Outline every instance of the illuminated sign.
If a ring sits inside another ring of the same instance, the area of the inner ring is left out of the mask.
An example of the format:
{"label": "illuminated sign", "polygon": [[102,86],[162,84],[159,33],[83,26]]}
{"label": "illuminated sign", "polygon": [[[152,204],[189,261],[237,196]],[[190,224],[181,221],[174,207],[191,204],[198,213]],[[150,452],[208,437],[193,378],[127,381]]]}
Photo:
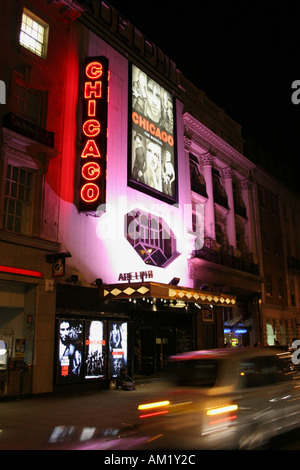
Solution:
{"label": "illuminated sign", "polygon": [[127,322],[118,321],[109,322],[109,373],[111,377],[115,377],[119,375],[121,370],[122,369],[127,367]]}
{"label": "illuminated sign", "polygon": [[129,282],[133,280],[139,280],[144,281],[144,279],[153,278],[153,271],[148,270],[148,271],[133,272],[123,273],[119,273],[118,281],[125,281]]}
{"label": "illuminated sign", "polygon": [[78,320],[65,318],[61,318],[58,327],[58,341],[57,345],[58,351],[58,383],[72,383],[81,381],[82,352],[83,328],[83,324],[82,320]]}
{"label": "illuminated sign", "polygon": [[13,267],[0,265],[0,272],[6,272],[4,273],[23,275],[28,276],[41,278],[43,277],[43,273],[42,272],[25,269],[19,268],[15,268]]}
{"label": "illuminated sign", "polygon": [[129,82],[131,99],[129,101],[130,116],[129,121],[129,151],[128,174],[128,184],[134,188],[156,197],[168,203],[173,203],[177,201],[177,172],[175,126],[175,109],[173,95],[136,66],[132,64],[131,75]]}
{"label": "illuminated sign", "polygon": [[106,363],[106,332],[105,323],[101,321],[91,320],[86,320],[85,325],[85,366],[84,379],[92,379],[103,378],[105,377]]}
{"label": "illuminated sign", "polygon": [[108,59],[104,57],[86,58],[85,68],[83,106],[82,145],[80,160],[80,186],[79,211],[86,212],[95,213],[99,205],[105,203],[106,199],[106,169],[107,147],[107,114],[109,94],[108,80],[109,81]]}

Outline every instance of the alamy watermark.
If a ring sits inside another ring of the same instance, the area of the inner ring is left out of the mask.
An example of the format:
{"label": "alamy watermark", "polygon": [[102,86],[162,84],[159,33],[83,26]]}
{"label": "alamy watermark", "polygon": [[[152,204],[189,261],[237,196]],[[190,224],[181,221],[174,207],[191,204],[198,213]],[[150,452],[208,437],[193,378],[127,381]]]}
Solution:
{"label": "alamy watermark", "polygon": [[[98,237],[103,240],[123,240],[125,227],[126,236],[134,242],[142,238],[158,238],[157,223],[157,219],[162,219],[164,222],[160,237],[167,240],[171,237],[171,230],[177,240],[193,244],[194,249],[201,249],[204,244],[204,204],[200,203],[192,204],[184,204],[180,209],[175,203],[174,207],[158,203],[145,205],[136,201],[129,201],[126,196],[119,196],[113,204],[104,204],[99,206],[96,214],[99,218],[96,230]],[[148,225],[141,227],[136,221],[136,216],[140,211],[149,216]],[[193,214],[194,223],[188,223],[188,219],[192,217]],[[137,204],[139,209],[135,208]]]}
{"label": "alamy watermark", "polygon": [[293,364],[298,365],[300,364],[300,340],[294,340],[292,344],[292,349],[295,349],[292,354],[292,360]]}
{"label": "alamy watermark", "polygon": [[6,86],[4,81],[2,80],[0,80],[0,104],[6,104]]}
{"label": "alamy watermark", "polygon": [[291,86],[292,90],[296,90],[292,93],[291,97],[292,103],[296,105],[298,105],[300,102],[300,80],[294,80]]}

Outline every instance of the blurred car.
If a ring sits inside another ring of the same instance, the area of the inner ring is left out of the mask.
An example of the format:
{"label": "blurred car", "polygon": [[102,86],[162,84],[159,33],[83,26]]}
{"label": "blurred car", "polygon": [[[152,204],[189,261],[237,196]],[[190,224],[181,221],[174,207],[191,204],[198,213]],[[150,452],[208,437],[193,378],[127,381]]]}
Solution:
{"label": "blurred car", "polygon": [[170,357],[170,382],[162,395],[139,405],[140,420],[142,429],[149,437],[144,449],[250,449],[262,446],[275,436],[300,426],[300,385],[299,366],[293,365],[291,353],[269,348],[243,348],[239,349],[205,350],[184,353]]}

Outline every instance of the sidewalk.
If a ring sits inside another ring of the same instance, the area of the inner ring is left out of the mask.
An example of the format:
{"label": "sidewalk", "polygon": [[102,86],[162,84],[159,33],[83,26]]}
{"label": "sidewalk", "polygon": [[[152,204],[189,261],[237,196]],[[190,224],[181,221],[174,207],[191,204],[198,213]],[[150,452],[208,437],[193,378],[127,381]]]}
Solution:
{"label": "sidewalk", "polygon": [[[137,410],[138,404],[144,400],[149,400],[165,388],[165,380],[144,379],[139,378],[136,383],[137,390],[131,392],[112,390],[82,390],[71,395],[57,392],[46,396],[21,397],[0,401],[0,449],[36,450],[41,449],[81,449],[89,447],[103,448],[107,445],[111,446],[110,439],[118,435],[120,430],[129,432],[140,424]],[[122,442],[118,440],[118,446]]]}

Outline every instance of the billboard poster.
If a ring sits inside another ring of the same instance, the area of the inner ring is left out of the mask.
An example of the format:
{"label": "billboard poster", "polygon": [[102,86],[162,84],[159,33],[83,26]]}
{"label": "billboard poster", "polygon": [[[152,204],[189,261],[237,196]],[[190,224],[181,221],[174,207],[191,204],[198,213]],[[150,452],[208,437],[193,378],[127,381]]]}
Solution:
{"label": "billboard poster", "polygon": [[118,321],[109,322],[109,373],[110,377],[116,377],[120,372],[121,368],[126,368],[127,364],[127,322]]}
{"label": "billboard poster", "polygon": [[173,95],[165,89],[142,70],[132,64],[129,95],[129,107],[131,115],[129,122],[129,152],[128,175],[128,185],[170,203],[175,203],[177,199],[177,169],[175,127],[174,121],[175,111]]}
{"label": "billboard poster", "polygon": [[97,379],[105,377],[105,352],[106,348],[105,329],[105,324],[103,321],[91,320],[86,320],[85,325],[85,372],[84,379]]}
{"label": "billboard poster", "polygon": [[83,323],[81,319],[77,319],[61,318],[58,323],[58,383],[69,383],[81,381],[82,353],[83,329]]}

